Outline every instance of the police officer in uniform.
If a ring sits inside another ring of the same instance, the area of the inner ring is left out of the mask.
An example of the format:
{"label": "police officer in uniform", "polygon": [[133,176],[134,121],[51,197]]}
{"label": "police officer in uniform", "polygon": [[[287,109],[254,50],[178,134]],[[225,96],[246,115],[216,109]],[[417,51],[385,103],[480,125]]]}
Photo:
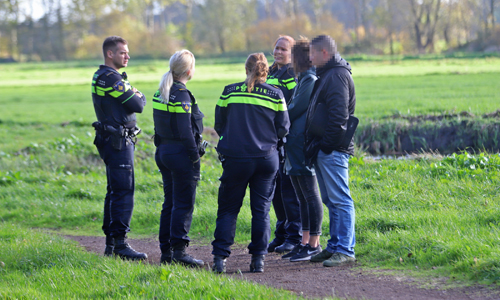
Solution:
{"label": "police officer in uniform", "polygon": [[200,158],[205,152],[206,144],[202,144],[203,120],[204,115],[199,109],[195,99],[185,84],[194,76],[195,64],[194,54],[187,50],[183,50],[175,53],[170,60],[170,70],[163,76],[158,90],[153,97],[153,113],[155,129],[155,143],[157,147],[155,159],[162,175],[164,194],[164,201],[160,221],[159,238],[161,253],[161,263],[178,263],[188,266],[195,267],[203,265],[203,261],[194,258],[185,252],[190,240],[188,235],[191,224],[195,201],[197,183],[200,178]]}
{"label": "police officer in uniform", "polygon": [[284,137],[288,132],[290,124],[282,92],[277,88],[265,83],[268,70],[267,60],[263,53],[253,53],[247,59],[245,65],[247,79],[243,82],[226,86],[222,95],[216,106],[214,128],[220,137],[217,148],[223,168],[218,197],[218,208],[212,253],[214,257],[213,272],[224,273],[226,258],[230,256],[231,251],[230,247],[234,242],[237,217],[243,202],[247,186],[250,186],[250,202],[252,214],[252,225],[251,242],[248,247],[251,257],[250,272],[264,272],[264,257],[267,252],[267,246],[270,236],[270,223],[269,212],[275,185],[279,162],[277,147],[278,139]]}
{"label": "police officer in uniform", "polygon": [[[300,243],[302,234],[301,228],[300,207],[299,201],[292,184],[289,176],[285,174],[284,167],[284,160],[285,156],[282,144],[284,141],[280,140],[280,165],[276,187],[273,200],[273,205],[277,219],[275,233],[275,239],[268,245],[268,252],[284,253],[292,250],[294,246]],[[276,86],[282,91],[287,105],[290,103],[294,91],[297,84],[291,62],[291,49],[296,42],[292,37],[284,35],[279,37],[275,42],[273,53],[274,61],[273,65],[269,69],[269,73],[267,77],[266,83]]]}
{"label": "police officer in uniform", "polygon": [[107,192],[105,198],[103,228],[106,238],[105,255],[117,255],[124,259],[137,260],[143,260],[147,258],[147,254],[138,252],[131,248],[126,241],[126,235],[130,230],[130,225],[134,204],[134,154],[136,135],[141,131],[136,125],[136,113],[141,113],[146,103],[144,95],[129,84],[126,73],[121,74],[117,71],[126,66],[130,58],[126,39],[116,36],[110,36],[103,42],[104,65],[100,65],[99,69],[94,74],[92,84],[92,96],[94,107],[98,121],[93,123],[96,133],[95,144],[101,157],[106,165],[107,185]]}

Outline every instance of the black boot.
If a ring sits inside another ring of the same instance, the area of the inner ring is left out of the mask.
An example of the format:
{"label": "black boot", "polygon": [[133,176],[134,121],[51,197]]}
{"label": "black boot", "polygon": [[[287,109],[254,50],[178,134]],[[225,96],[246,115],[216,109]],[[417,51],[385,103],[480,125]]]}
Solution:
{"label": "black boot", "polygon": [[160,262],[160,264],[170,264],[172,261],[172,250],[170,248],[166,251],[162,251]]}
{"label": "black boot", "polygon": [[204,265],[204,261],[196,259],[186,253],[187,244],[181,243],[179,244],[178,244],[173,247],[173,251],[172,262],[174,263],[178,263],[186,266],[195,267],[200,267]]}
{"label": "black boot", "polygon": [[226,257],[224,256],[218,255],[214,255],[214,259],[213,263],[212,270],[214,273],[226,273]]}
{"label": "black boot", "polygon": [[114,248],[113,253],[123,259],[132,260],[143,260],[147,259],[147,254],[135,251],[126,241],[126,237],[116,237],[114,240],[115,244]]}
{"label": "black boot", "polygon": [[107,235],[106,236],[106,244],[104,254],[106,256],[111,256],[113,254],[114,244],[114,240],[111,236]]}
{"label": "black boot", "polygon": [[265,272],[264,271],[264,260],[265,256],[263,255],[252,255],[252,257],[250,267],[250,272],[259,273]]}

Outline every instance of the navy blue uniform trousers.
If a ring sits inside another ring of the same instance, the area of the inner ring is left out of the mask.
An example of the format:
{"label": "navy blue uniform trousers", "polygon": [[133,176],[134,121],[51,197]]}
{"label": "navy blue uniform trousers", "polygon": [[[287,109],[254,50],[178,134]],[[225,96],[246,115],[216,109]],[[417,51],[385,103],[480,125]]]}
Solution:
{"label": "navy blue uniform trousers", "polygon": [[193,164],[188,155],[186,149],[183,145],[169,144],[162,144],[157,148],[155,156],[156,163],[162,175],[164,194],[164,201],[161,213],[160,221],[159,236],[160,248],[162,253],[166,253],[171,247],[174,248],[178,245],[182,246],[189,243],[190,239],[188,235],[191,226],[196,194],[196,190],[197,182],[200,177],[200,161]]}
{"label": "navy blue uniform trousers", "polygon": [[248,247],[250,255],[263,255],[267,254],[267,247],[270,236],[270,219],[269,215],[270,207],[275,187],[276,177],[279,164],[278,152],[267,157],[257,158],[234,158],[226,157],[222,164],[223,168],[223,173],[220,179],[221,183],[218,196],[218,208],[215,233],[214,234],[215,240],[212,242],[213,248],[212,254],[228,257],[231,252],[230,248],[234,241],[237,218],[243,202],[247,187],[248,185],[250,189],[250,203],[252,216],[251,227],[251,242]]}
{"label": "navy blue uniform trousers", "polygon": [[283,172],[284,164],[280,164],[277,180],[276,189],[274,195],[273,201],[272,201],[277,219],[275,233],[275,238],[282,243],[287,242],[294,244],[297,244],[301,241],[302,233],[300,211],[300,203],[292,184],[290,177]]}
{"label": "navy blue uniform trousers", "polygon": [[131,139],[122,139],[122,150],[113,149],[110,137],[101,141],[101,144],[96,145],[99,153],[106,166],[107,186],[107,192],[105,197],[103,225],[102,228],[105,234],[114,237],[121,237],[126,235],[130,230],[130,223],[133,211],[134,203],[134,148],[135,146]]}

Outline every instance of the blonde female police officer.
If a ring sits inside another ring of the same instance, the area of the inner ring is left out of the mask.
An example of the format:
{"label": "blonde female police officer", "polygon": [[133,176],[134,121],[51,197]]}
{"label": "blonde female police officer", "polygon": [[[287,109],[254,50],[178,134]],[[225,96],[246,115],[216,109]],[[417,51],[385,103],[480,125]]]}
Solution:
{"label": "blonde female police officer", "polygon": [[161,253],[161,263],[168,263],[172,262],[194,267],[203,265],[203,261],[194,258],[185,252],[190,240],[188,236],[191,224],[195,200],[197,182],[200,177],[200,158],[205,151],[200,146],[203,128],[202,119],[204,115],[199,109],[195,99],[191,93],[186,87],[186,83],[193,77],[195,69],[195,57],[189,50],[183,50],[175,53],[170,60],[170,70],[162,76],[159,88],[153,98],[153,113],[155,129],[155,143],[157,147],[155,159],[162,175],[164,194],[164,201],[160,219],[159,238]]}
{"label": "blonde female police officer", "polygon": [[223,173],[220,179],[221,183],[219,188],[216,227],[214,235],[215,239],[212,243],[214,259],[213,271],[220,273],[225,272],[225,261],[231,252],[230,248],[234,241],[237,217],[241,207],[247,186],[250,186],[250,201],[252,216],[251,242],[248,247],[251,257],[250,272],[264,272],[264,256],[267,252],[267,245],[270,235],[270,225],[269,210],[274,189],[279,162],[277,147],[278,139],[284,137],[288,132],[290,124],[282,92],[277,88],[265,83],[268,71],[267,60],[263,53],[253,53],[247,59],[245,65],[247,77],[245,81],[226,86],[216,106],[214,128],[220,137],[217,148],[223,167]]}

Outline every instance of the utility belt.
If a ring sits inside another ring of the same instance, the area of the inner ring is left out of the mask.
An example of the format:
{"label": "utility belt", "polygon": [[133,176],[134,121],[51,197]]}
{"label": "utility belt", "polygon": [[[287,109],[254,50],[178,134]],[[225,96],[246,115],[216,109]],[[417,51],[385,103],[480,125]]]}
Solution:
{"label": "utility belt", "polygon": [[96,137],[94,143],[98,148],[107,138],[111,139],[112,147],[116,150],[121,150],[123,145],[124,139],[126,143],[131,143],[135,144],[137,141],[137,135],[141,134],[141,129],[136,126],[133,128],[127,128],[123,126],[116,127],[96,121],[92,125],[96,131]]}
{"label": "utility belt", "polygon": [[[157,134],[156,133],[153,137],[155,146],[157,147],[161,145],[165,145],[169,144],[170,145],[183,145],[183,142],[179,140],[167,139],[163,138],[163,139]],[[200,157],[204,155],[206,151],[207,145],[208,147],[208,142],[202,139],[202,135],[200,134],[195,134],[195,141],[198,148],[198,150]]]}

